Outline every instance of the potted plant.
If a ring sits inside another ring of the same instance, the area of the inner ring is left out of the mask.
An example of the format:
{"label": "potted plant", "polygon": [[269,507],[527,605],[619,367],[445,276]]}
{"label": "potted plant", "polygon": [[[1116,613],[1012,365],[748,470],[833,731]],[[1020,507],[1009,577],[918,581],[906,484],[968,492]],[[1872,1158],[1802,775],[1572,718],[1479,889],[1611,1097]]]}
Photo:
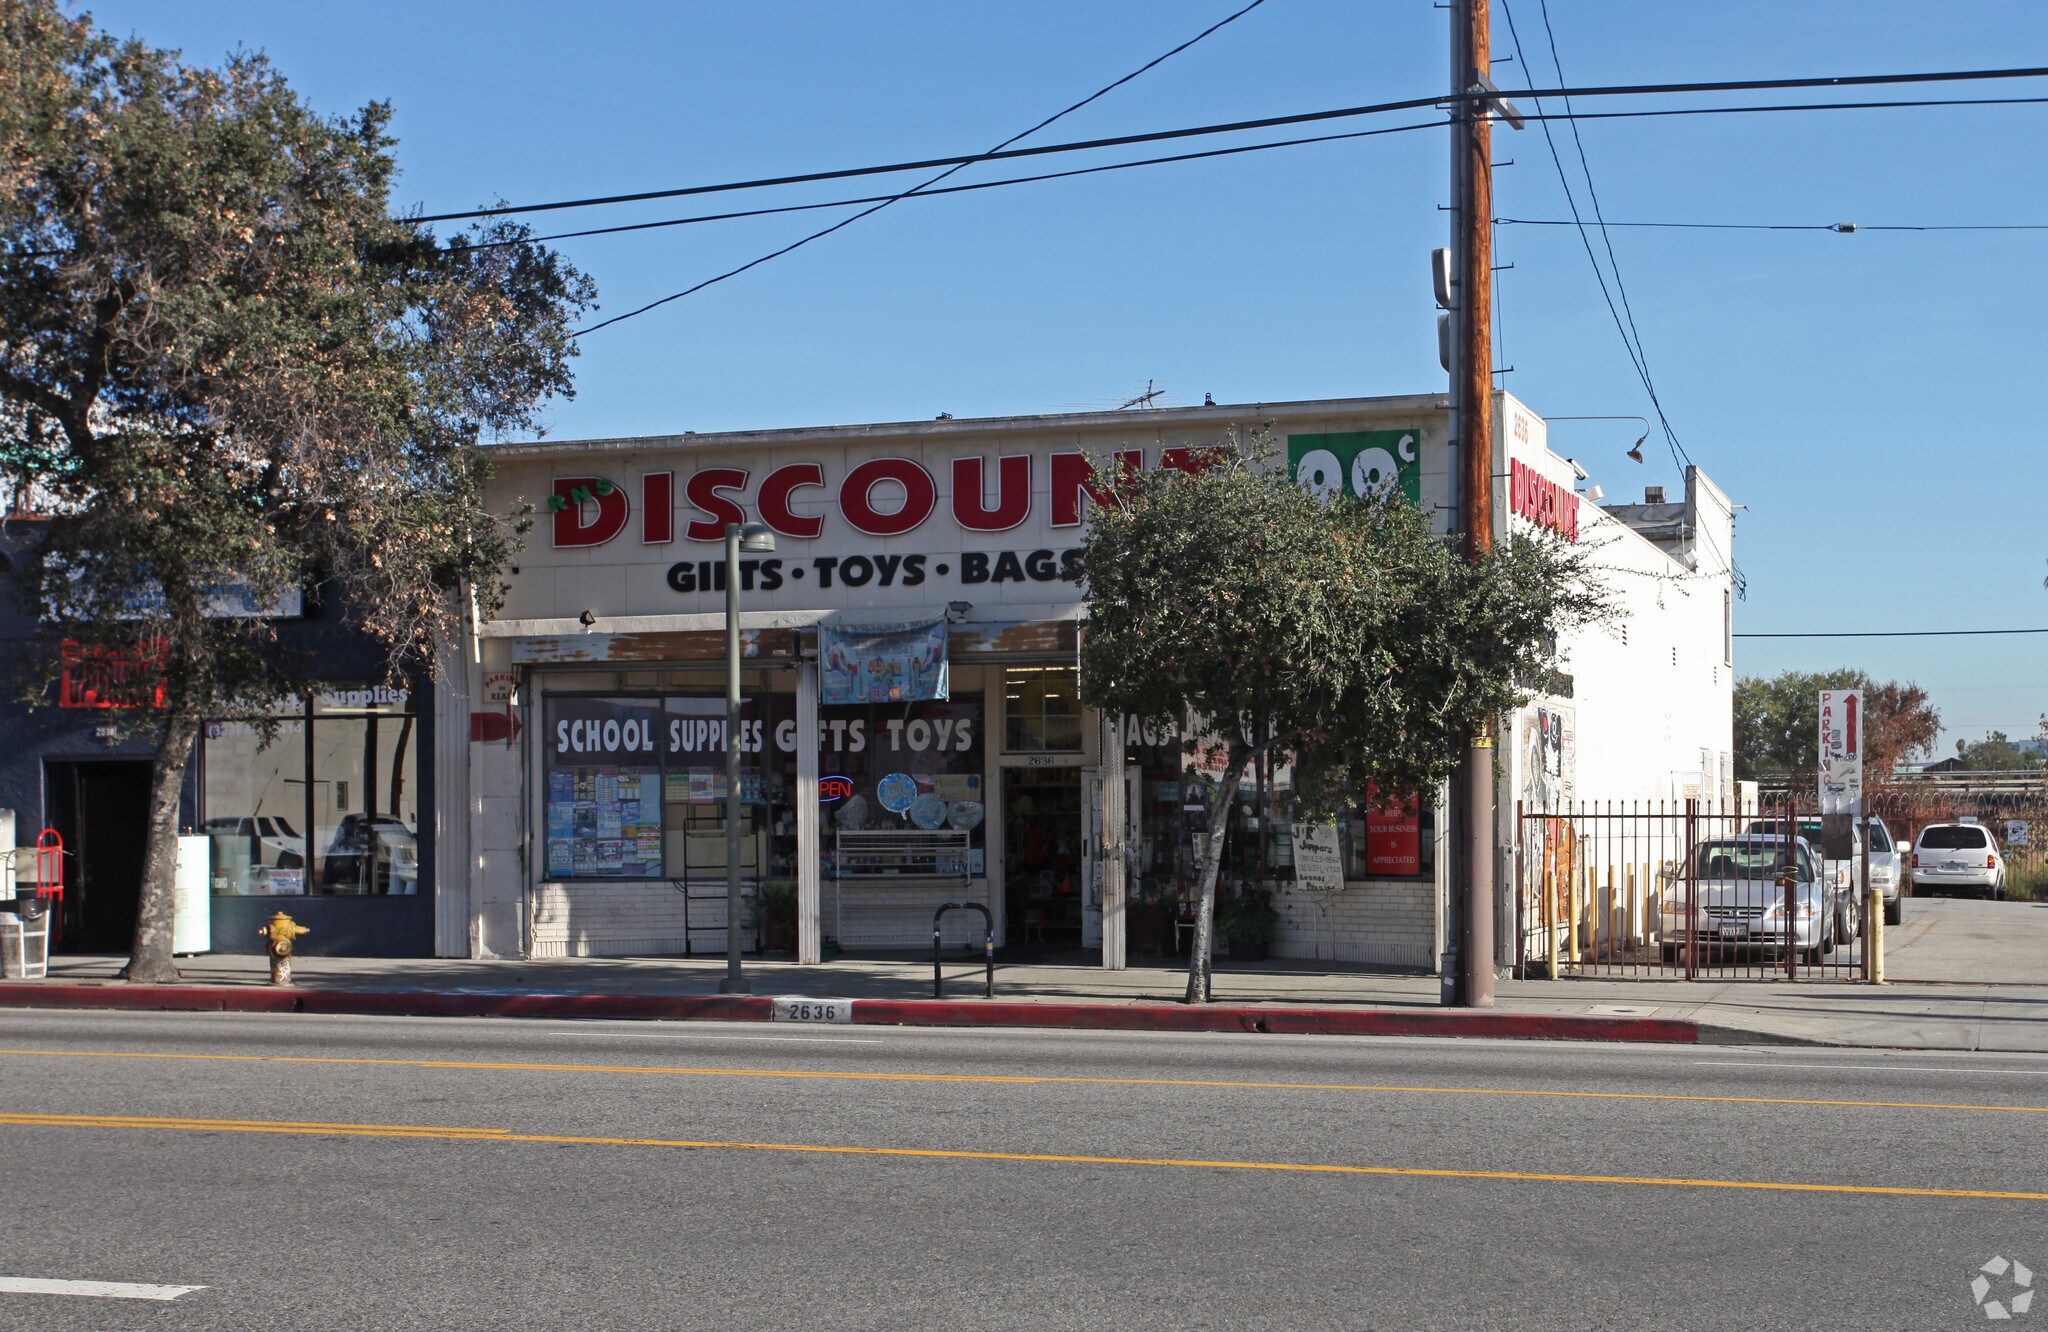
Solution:
{"label": "potted plant", "polygon": [[797,945],[797,908],[795,883],[785,880],[764,880],[759,884],[752,902],[748,922],[755,930],[760,950],[764,952],[794,952]]}
{"label": "potted plant", "polygon": [[1272,891],[1263,885],[1248,883],[1238,889],[1232,897],[1218,908],[1216,926],[1219,938],[1227,944],[1231,958],[1245,960],[1261,960],[1270,956],[1271,946],[1277,934],[1278,914],[1272,903]]}
{"label": "potted plant", "polygon": [[1134,956],[1160,956],[1172,950],[1173,926],[1176,896],[1169,890],[1156,897],[1141,897],[1131,902],[1127,909],[1129,949]]}

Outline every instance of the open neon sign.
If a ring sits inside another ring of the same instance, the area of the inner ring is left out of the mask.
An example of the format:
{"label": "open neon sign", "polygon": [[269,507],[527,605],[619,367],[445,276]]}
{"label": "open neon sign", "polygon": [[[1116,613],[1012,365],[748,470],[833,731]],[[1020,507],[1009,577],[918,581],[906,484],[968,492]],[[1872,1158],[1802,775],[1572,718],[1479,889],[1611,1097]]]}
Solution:
{"label": "open neon sign", "polygon": [[850,797],[854,793],[855,785],[852,779],[846,776],[834,775],[820,777],[818,783],[820,803],[829,803]]}

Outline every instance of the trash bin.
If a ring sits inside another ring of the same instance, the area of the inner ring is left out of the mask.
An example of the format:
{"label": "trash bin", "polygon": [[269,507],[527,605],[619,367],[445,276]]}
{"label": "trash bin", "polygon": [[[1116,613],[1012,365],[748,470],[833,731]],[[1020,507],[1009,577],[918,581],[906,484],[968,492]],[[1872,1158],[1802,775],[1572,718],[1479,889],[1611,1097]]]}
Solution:
{"label": "trash bin", "polygon": [[50,918],[36,898],[0,899],[0,980],[46,979],[48,955]]}

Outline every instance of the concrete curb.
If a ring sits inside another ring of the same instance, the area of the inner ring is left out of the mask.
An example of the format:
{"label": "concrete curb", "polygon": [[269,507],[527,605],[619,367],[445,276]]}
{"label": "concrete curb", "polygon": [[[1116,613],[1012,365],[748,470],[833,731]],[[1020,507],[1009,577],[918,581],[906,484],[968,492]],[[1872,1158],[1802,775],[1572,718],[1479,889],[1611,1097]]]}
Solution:
{"label": "concrete curb", "polygon": [[[1459,1011],[1266,1006],[1032,1002],[1028,1001],[855,999],[822,1001],[847,1007],[835,1021],[866,1025],[1292,1034],[1389,1035],[1692,1044],[1713,1040],[1721,1033],[1690,1020]],[[633,1020],[776,1021],[776,999],[769,996],[663,996],[425,991],[358,991],[334,989],[22,982],[0,984],[0,1006],[37,1008],[345,1014],[383,1016],[507,1017]],[[798,1004],[822,1002],[798,996]]]}

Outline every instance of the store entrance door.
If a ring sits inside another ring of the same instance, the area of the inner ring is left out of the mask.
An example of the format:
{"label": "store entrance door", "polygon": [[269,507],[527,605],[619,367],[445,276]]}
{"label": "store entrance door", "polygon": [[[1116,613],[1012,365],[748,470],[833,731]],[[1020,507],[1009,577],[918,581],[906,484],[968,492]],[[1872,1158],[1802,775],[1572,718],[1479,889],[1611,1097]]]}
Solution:
{"label": "store entrance door", "polygon": [[46,809],[51,825],[64,838],[66,883],[59,949],[66,952],[125,953],[132,947],[145,856],[152,764],[146,760],[49,761],[46,766]]}
{"label": "store entrance door", "polygon": [[1083,856],[1082,769],[1073,766],[1050,768],[1011,768],[1003,770],[1005,935],[1011,945],[1079,947],[1082,928],[1081,910],[1087,869]]}

